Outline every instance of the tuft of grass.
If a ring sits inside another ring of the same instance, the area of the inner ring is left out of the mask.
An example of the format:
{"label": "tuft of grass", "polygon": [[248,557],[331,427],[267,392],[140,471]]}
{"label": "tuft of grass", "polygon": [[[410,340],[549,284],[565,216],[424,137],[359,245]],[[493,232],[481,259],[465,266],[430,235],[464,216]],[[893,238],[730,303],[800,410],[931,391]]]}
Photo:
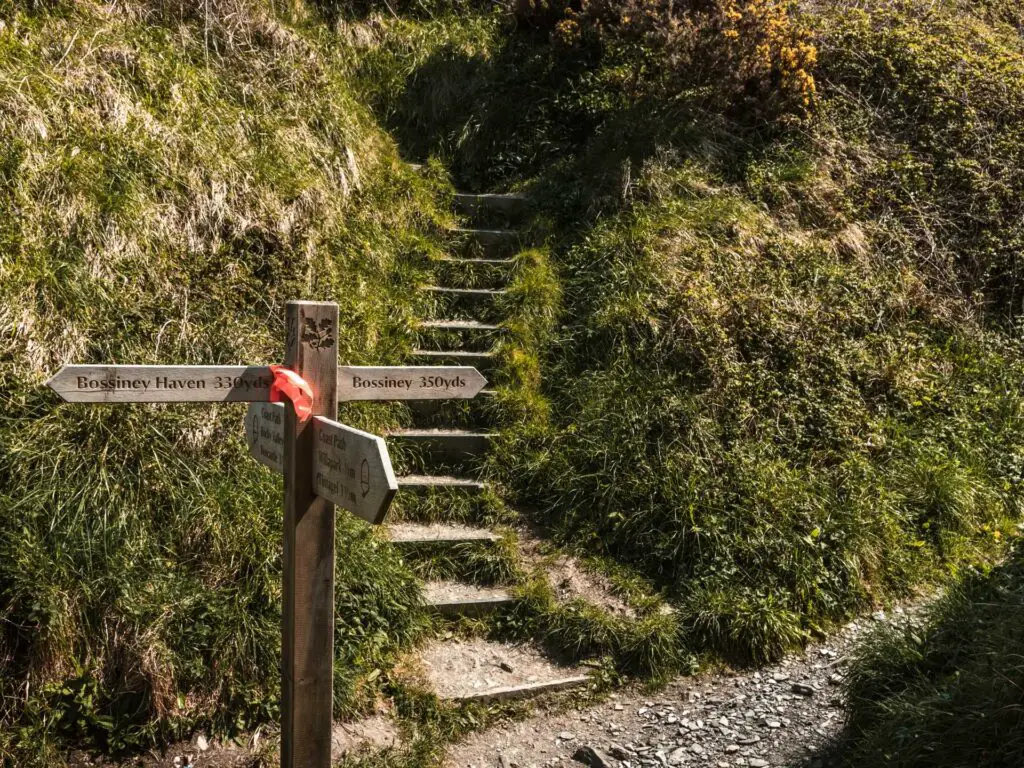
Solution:
{"label": "tuft of grass", "polygon": [[852,767],[886,765],[944,767],[977,764],[996,766],[1019,765],[1024,758],[1024,723],[1019,704],[1024,668],[1019,651],[1024,634],[1024,561],[1018,542],[1007,561],[989,571],[971,571],[915,621],[878,628],[859,645],[845,684],[850,711],[848,727],[835,750],[839,764]]}
{"label": "tuft of grass", "polygon": [[670,611],[653,611],[630,617],[612,614],[605,609],[581,599],[559,602],[543,573],[537,573],[516,589],[517,602],[515,607],[497,620],[495,629],[499,637],[536,638],[556,657],[575,661],[605,659],[609,667],[622,675],[630,674],[666,680],[673,674],[693,667],[694,659],[683,650],[679,637],[680,627],[677,617]]}
{"label": "tuft of grass", "polygon": [[518,555],[517,540],[514,532],[507,531],[498,542],[490,543],[469,542],[454,544],[408,547],[403,554],[405,563],[423,580],[452,580],[480,584],[485,586],[514,583],[522,579]]}

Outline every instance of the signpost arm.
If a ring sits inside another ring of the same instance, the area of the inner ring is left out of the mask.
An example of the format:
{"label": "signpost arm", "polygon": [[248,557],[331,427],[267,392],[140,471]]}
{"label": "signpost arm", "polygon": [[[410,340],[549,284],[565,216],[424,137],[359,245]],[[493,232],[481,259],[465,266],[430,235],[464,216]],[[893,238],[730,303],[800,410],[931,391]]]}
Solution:
{"label": "signpost arm", "polygon": [[[335,505],[313,493],[312,474],[315,452],[313,418],[300,422],[290,404],[285,404],[284,487],[282,726],[281,765],[285,768],[329,768],[331,759],[334,605],[335,529]],[[288,302],[286,313],[286,341],[285,364],[309,383],[314,393],[312,414],[337,418],[337,345],[338,305],[318,302]]]}

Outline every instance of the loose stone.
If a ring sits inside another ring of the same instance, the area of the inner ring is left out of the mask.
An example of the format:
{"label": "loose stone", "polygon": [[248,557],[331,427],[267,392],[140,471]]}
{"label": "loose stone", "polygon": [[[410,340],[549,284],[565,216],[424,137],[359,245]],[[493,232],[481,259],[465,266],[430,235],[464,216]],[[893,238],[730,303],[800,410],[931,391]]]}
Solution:
{"label": "loose stone", "polygon": [[612,756],[620,760],[625,761],[629,759],[634,753],[622,746],[614,743],[609,746],[609,751]]}
{"label": "loose stone", "polygon": [[685,748],[680,747],[674,750],[668,755],[668,762],[672,765],[678,765],[684,762],[688,761],[689,757]]}
{"label": "loose stone", "polygon": [[592,768],[612,768],[613,764],[610,758],[602,753],[601,751],[590,746],[582,746],[577,749],[573,755],[573,759]]}

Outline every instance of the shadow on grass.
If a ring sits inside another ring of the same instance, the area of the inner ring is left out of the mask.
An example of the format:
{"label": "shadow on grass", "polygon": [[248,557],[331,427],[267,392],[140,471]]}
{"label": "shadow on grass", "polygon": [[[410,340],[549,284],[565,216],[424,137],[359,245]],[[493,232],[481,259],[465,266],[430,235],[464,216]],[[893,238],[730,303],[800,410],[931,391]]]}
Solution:
{"label": "shadow on grass", "polygon": [[595,52],[575,51],[570,55],[554,46],[538,33],[519,30],[504,36],[487,55],[472,55],[451,44],[439,47],[406,77],[403,89],[387,104],[378,104],[405,157],[420,160],[436,154],[446,160],[456,185],[468,191],[496,191],[528,178],[541,186],[533,192],[565,214],[605,212],[623,205],[623,190],[647,160],[664,151],[678,152],[681,160],[696,155],[726,159],[734,170],[744,167],[750,158],[764,152],[776,133],[749,131],[706,109],[704,92],[697,88],[668,98],[662,93],[635,91],[610,78]]}
{"label": "shadow on grass", "polygon": [[1024,546],[1017,544],[1007,561],[987,574],[972,573],[931,608],[922,624],[880,628],[858,648],[847,684],[850,711],[847,729],[824,760],[825,764],[864,768],[886,765],[937,768],[968,766],[1006,767],[1024,765]]}

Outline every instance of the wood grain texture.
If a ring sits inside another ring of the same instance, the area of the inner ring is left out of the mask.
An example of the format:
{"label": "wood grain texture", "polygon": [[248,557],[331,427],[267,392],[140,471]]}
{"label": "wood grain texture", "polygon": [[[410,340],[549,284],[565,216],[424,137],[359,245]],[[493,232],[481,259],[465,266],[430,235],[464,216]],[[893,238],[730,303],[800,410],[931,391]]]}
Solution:
{"label": "wood grain texture", "polygon": [[[330,768],[331,758],[334,604],[335,526],[334,504],[314,494],[310,480],[315,446],[313,418],[301,423],[290,405],[285,410],[284,485],[285,502],[283,564],[282,715],[281,765],[285,768]],[[289,302],[286,311],[286,366],[295,371],[311,385],[314,394],[312,413],[334,419],[337,414],[337,356],[338,306],[332,303]]]}
{"label": "wood grain texture", "polygon": [[372,524],[382,522],[398,489],[387,448],[382,438],[322,417],[314,417],[315,443],[313,482],[315,492]]}
{"label": "wood grain texture", "polygon": [[339,369],[338,396],[341,401],[364,400],[404,400],[465,399],[472,398],[486,386],[488,380],[471,366],[344,366]]}
{"label": "wood grain texture", "polygon": [[230,402],[268,402],[273,375],[267,366],[172,366],[150,365],[69,365],[64,367],[46,383],[67,402],[105,403]]}

